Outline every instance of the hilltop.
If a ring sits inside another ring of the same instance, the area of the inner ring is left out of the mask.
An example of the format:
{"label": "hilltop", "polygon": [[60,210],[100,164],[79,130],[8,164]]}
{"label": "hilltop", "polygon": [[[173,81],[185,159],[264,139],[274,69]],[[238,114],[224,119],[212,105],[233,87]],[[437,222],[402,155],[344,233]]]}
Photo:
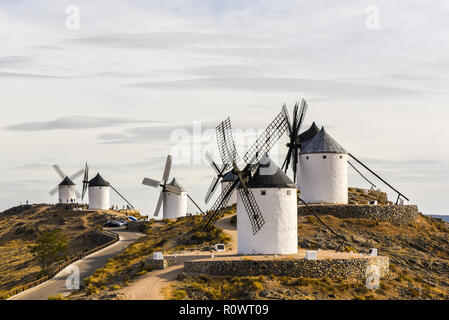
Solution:
{"label": "hilltop", "polygon": [[[370,248],[378,248],[379,254],[390,257],[390,274],[381,280],[379,290],[368,290],[363,281],[351,279],[343,280],[335,280],[325,277],[320,279],[279,277],[270,276],[266,277],[216,277],[205,275],[193,275],[181,274],[168,290],[167,298],[172,299],[309,299],[313,300],[336,299],[449,299],[449,224],[431,217],[420,215],[416,223],[406,226],[399,226],[384,222],[353,218],[339,218],[329,215],[320,218],[340,234],[345,235],[349,240],[345,247],[345,251],[356,253],[367,253]],[[342,241],[323,228],[314,216],[299,217],[298,229],[299,247],[306,249],[336,249]]]}
{"label": "hilltop", "polygon": [[442,221],[449,222],[449,215],[429,215],[432,217],[437,219],[441,219]]}
{"label": "hilltop", "polygon": [[12,289],[33,281],[42,276],[39,265],[32,255],[29,246],[33,244],[39,234],[44,231],[59,228],[69,239],[68,256],[76,256],[109,241],[111,239],[95,231],[107,221],[115,216],[124,218],[124,214],[109,210],[103,211],[86,210],[82,211],[67,211],[64,205],[35,204],[17,206],[0,213],[0,296]]}
{"label": "hilltop", "polygon": [[[381,288],[376,291],[368,290],[363,281],[352,279],[343,280],[275,277],[216,277],[205,275],[189,275],[181,272],[176,280],[171,281],[164,293],[166,299],[449,299],[449,224],[437,219],[419,214],[416,222],[399,226],[388,222],[357,218],[340,218],[325,214],[320,216],[323,221],[338,233],[344,235],[348,240],[344,247],[345,252],[367,253],[370,248],[378,248],[379,254],[390,257],[390,274],[381,281]],[[85,281],[86,289],[71,297],[75,299],[124,299],[120,289],[148,278],[154,271],[145,263],[154,251],[175,252],[209,252],[209,245],[224,240],[231,241],[236,239],[226,239],[221,228],[215,228],[212,234],[203,234],[198,232],[201,221],[200,217],[187,217],[174,221],[166,220],[147,223],[147,235],[126,249],[124,253],[113,259],[102,269]],[[336,249],[342,241],[320,224],[314,216],[298,216],[298,245],[304,249]],[[389,204],[385,194],[374,192],[361,192],[361,189],[350,189],[350,198],[352,202],[361,203],[374,199],[383,204]],[[231,208],[225,214],[233,214],[236,208]],[[231,221],[235,224],[237,218],[233,215]]]}

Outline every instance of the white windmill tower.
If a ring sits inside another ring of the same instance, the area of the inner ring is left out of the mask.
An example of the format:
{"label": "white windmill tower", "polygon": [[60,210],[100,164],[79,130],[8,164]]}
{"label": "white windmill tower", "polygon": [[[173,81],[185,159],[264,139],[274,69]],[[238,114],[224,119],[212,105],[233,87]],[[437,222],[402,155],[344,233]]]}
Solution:
{"label": "white windmill tower", "polygon": [[89,209],[96,210],[108,210],[110,205],[110,186],[108,182],[102,178],[100,174],[98,173],[93,179],[89,180],[88,185]]}
{"label": "white windmill tower", "polygon": [[128,204],[130,208],[134,208],[134,206],[108,182],[98,173],[93,179],[89,180],[89,168],[86,162],[84,172],[83,185],[83,189],[82,193],[81,200],[83,200],[87,189],[88,193],[89,201],[89,209],[96,210],[108,210],[110,207],[110,188],[116,193]]}
{"label": "white windmill tower", "polygon": [[171,155],[168,155],[167,158],[163,175],[162,181],[146,178],[143,179],[142,184],[145,185],[157,188],[162,187],[155,211],[153,216],[158,216],[160,209],[163,203],[163,219],[174,219],[186,216],[187,212],[187,201],[188,197],[187,193],[174,177],[170,183],[167,183],[171,169],[172,159]]}
{"label": "white windmill tower", "polygon": [[325,131],[323,126],[321,130],[301,151],[299,157],[299,179],[301,182],[301,198],[307,203],[348,204],[348,152],[342,147]]}
{"label": "white windmill tower", "polygon": [[84,169],[81,169],[72,174],[73,175],[68,176],[63,172],[59,165],[56,164],[52,166],[62,180],[59,184],[52,189],[49,193],[52,196],[58,192],[58,203],[76,203],[79,198],[80,200],[81,195],[77,189],[75,183],[72,181],[80,177],[84,173]]}
{"label": "white windmill tower", "polygon": [[172,179],[170,183],[167,183],[171,169],[172,161],[172,156],[168,154],[163,175],[162,181],[146,178],[143,179],[142,184],[145,185],[157,188],[162,187],[155,211],[153,216],[157,217],[161,207],[163,204],[163,219],[174,219],[186,216],[187,214],[187,203],[189,199],[198,209],[203,215],[204,213],[202,210],[187,192],[175,178]]}
{"label": "white windmill tower", "polygon": [[263,215],[265,222],[264,226],[257,234],[253,235],[252,230],[252,225],[244,202],[246,197],[242,197],[243,185],[238,187],[237,206],[238,254],[295,254],[298,252],[297,235],[297,198],[296,185],[267,155],[261,159],[260,164],[254,174],[249,180],[248,187],[260,209],[260,213]]}

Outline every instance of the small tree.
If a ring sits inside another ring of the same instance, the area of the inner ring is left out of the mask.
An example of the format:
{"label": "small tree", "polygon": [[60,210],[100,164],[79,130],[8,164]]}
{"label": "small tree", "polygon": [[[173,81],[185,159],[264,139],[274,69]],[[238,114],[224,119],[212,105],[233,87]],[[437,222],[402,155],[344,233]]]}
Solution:
{"label": "small tree", "polygon": [[38,261],[42,269],[46,274],[49,270],[51,264],[59,261],[65,258],[67,252],[68,242],[67,238],[60,229],[53,229],[53,230],[44,232],[40,234],[36,241],[36,243],[31,249],[31,251]]}

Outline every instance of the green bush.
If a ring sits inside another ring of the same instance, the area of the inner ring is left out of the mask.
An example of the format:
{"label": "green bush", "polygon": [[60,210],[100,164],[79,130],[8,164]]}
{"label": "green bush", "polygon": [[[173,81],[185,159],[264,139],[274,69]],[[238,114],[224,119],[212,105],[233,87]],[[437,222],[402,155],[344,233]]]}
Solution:
{"label": "green bush", "polygon": [[179,290],[175,291],[172,295],[172,299],[175,300],[182,300],[186,298],[187,296],[187,292],[184,290]]}

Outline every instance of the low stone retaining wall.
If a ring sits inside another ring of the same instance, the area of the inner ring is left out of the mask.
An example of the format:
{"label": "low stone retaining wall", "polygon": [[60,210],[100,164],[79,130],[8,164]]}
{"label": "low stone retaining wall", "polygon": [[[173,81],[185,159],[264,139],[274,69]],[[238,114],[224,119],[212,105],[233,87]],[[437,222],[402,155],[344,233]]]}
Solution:
{"label": "low stone retaining wall", "polygon": [[366,271],[369,265],[374,265],[379,268],[380,276],[385,277],[389,271],[389,258],[382,256],[369,258],[337,259],[311,260],[301,259],[252,260],[206,260],[188,261],[184,263],[184,270],[188,273],[198,273],[219,276],[258,276],[262,275],[267,276],[271,275],[280,276],[317,278],[328,277],[332,279],[344,279],[348,278],[367,279]]}
{"label": "low stone retaining wall", "polygon": [[[407,225],[414,222],[418,218],[419,214],[418,209],[416,205],[353,205],[350,204],[346,205],[309,205],[316,214],[326,215],[326,214],[335,216],[341,218],[364,218],[379,221],[385,221],[397,225]],[[304,206],[298,206],[298,215],[303,216],[311,215],[310,211]]]}

